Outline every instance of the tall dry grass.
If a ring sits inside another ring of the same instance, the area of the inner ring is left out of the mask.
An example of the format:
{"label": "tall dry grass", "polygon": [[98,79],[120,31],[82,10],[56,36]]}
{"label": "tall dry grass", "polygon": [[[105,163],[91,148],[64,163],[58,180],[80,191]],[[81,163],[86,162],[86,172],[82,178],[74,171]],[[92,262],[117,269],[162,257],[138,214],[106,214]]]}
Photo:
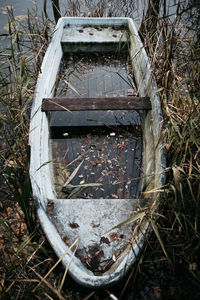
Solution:
{"label": "tall dry grass", "polygon": [[[167,184],[164,190],[164,198],[160,208],[160,217],[153,220],[156,229],[152,233],[142,253],[129,275],[117,288],[100,291],[89,291],[78,286],[67,276],[64,286],[62,280],[63,269],[58,266],[44,279],[45,275],[51,270],[56,261],[52,252],[41,232],[35,216],[28,173],[29,156],[28,141],[29,120],[30,110],[36,80],[49,38],[51,24],[44,15],[38,20],[33,12],[29,12],[26,22],[20,27],[12,12],[9,12],[8,37],[10,41],[10,49],[5,53],[1,53],[1,94],[0,99],[1,111],[0,115],[1,133],[1,176],[3,183],[1,190],[2,195],[8,195],[1,203],[1,221],[0,232],[2,260],[5,264],[0,268],[1,273],[0,290],[5,299],[42,299],[110,299],[114,296],[118,299],[152,299],[177,299],[192,298],[197,299],[200,293],[200,268],[199,264],[200,242],[200,183],[199,140],[200,116],[199,93],[200,88],[199,39],[198,23],[199,17],[198,3],[194,0],[189,5],[182,3],[179,7],[176,17],[168,17],[164,11],[156,23],[156,28],[150,36],[148,28],[150,22],[149,18],[142,24],[141,33],[145,47],[151,60],[151,64],[160,92],[164,118],[162,136],[166,153],[168,170],[167,177]],[[133,2],[115,0],[112,4],[102,0],[96,3],[86,1],[68,1],[67,15],[114,16],[124,15],[131,16],[135,7]],[[33,290],[43,277],[42,283],[37,290]],[[62,291],[58,289],[62,281]],[[41,233],[36,235],[35,229]],[[167,256],[172,263],[168,263]]]}

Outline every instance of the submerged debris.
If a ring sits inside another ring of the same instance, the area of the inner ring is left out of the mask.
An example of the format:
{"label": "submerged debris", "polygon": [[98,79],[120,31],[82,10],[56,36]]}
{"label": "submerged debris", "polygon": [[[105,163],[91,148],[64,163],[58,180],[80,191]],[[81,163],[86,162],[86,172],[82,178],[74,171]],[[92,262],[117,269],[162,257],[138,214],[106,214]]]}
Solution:
{"label": "submerged debris", "polygon": [[56,96],[77,97],[77,96],[84,97],[121,96],[136,95],[136,88],[133,79],[133,73],[128,52],[117,54],[112,53],[104,54],[92,53],[88,54],[66,54],[61,65],[60,72],[58,76],[58,84],[56,92]]}
{"label": "submerged debris", "polygon": [[[76,112],[53,113],[51,119],[52,153],[54,161],[54,175],[56,192],[60,198],[73,198],[77,197],[86,198],[127,198],[131,197],[135,198],[138,192],[138,186],[140,174],[142,147],[142,137],[140,115],[135,111],[90,111],[80,112]],[[63,60],[58,77],[55,97],[99,97],[122,96],[136,95],[137,93],[134,82],[132,68],[128,53],[116,54],[108,53],[100,56],[97,52],[92,54],[66,54]],[[83,162],[76,175],[69,183],[73,185],[83,185],[93,183],[101,183],[102,186],[86,188],[81,189],[80,186],[75,192],[68,187],[65,187],[65,183],[75,171],[82,160]]]}
{"label": "submerged debris", "polygon": [[[110,136],[108,129],[104,127],[96,128],[88,128],[88,132],[81,134],[78,127],[76,132],[70,132],[70,138],[60,140],[54,139],[52,145],[52,152],[54,156],[54,174],[56,190],[60,198],[73,197],[73,195],[83,198],[123,198],[136,197],[138,190],[138,183],[139,183],[142,149],[142,135],[134,132],[134,127],[115,127],[115,136]],[[65,183],[71,175],[83,161],[76,174],[67,186],[63,187]],[[64,157],[58,164],[55,158],[60,157]],[[76,190],[72,190],[73,186],[76,186]]]}

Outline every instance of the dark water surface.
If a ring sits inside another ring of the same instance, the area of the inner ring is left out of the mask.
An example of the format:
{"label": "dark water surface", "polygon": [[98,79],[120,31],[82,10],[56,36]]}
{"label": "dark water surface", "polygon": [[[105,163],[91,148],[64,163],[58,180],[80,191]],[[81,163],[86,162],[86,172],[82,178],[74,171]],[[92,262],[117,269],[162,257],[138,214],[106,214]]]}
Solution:
{"label": "dark water surface", "polygon": [[[60,192],[70,174],[83,162],[78,172],[75,177],[70,183],[75,185],[97,183],[102,183],[100,187],[87,190],[81,197],[88,198],[136,198],[137,196],[141,165],[142,149],[142,138],[140,114],[136,111],[109,110],[105,111],[94,111],[52,112],[50,121],[51,131],[52,153],[56,188],[59,197],[68,197]],[[103,54],[97,53],[89,54],[66,54],[62,61],[55,93],[55,97],[73,97],[84,98],[101,97],[105,98],[114,97],[129,97],[137,93],[133,78],[133,74],[128,52],[119,55],[115,53]]]}
{"label": "dark water surface", "polygon": [[[20,0],[1,0],[0,3],[0,34],[7,34],[8,32],[8,19],[9,17],[8,12],[8,8],[9,10],[13,9],[13,13],[17,22],[16,25],[19,29],[19,24],[26,22],[28,13],[28,9],[29,9],[31,13],[33,9],[40,17],[42,15],[43,7],[43,0],[24,0],[26,1]],[[10,48],[10,43],[9,39],[5,36],[0,36],[0,51],[5,52],[6,48]],[[47,12],[50,18],[53,19],[52,7],[51,6],[51,1],[47,1]]]}
{"label": "dark water surface", "polygon": [[[6,29],[8,18],[7,9],[13,8],[14,15],[16,16],[18,20],[22,19],[27,16],[27,10],[33,10],[37,11],[39,17],[41,16],[44,9],[44,0],[0,0],[0,28],[1,28],[0,32],[7,32],[7,27]],[[113,13],[119,16],[124,16],[130,14],[134,17],[139,25],[144,7],[145,5],[137,0],[138,4],[133,6],[133,1],[123,1],[123,6],[119,6],[120,1],[115,0],[113,1],[104,1],[108,3],[108,8],[111,6],[110,3],[113,2],[112,4],[116,5],[115,12],[113,9]],[[86,16],[85,14],[91,15],[94,11],[95,7],[98,2],[97,0],[91,1],[80,1],[82,4],[79,8],[77,4],[75,4],[76,10],[79,14],[79,15]],[[69,16],[75,16],[75,11],[73,11],[73,8],[72,2],[77,3],[75,1],[60,0],[60,8],[62,16],[68,15]],[[53,16],[52,5],[50,0],[46,1],[46,9],[48,16],[52,20],[54,20]],[[125,6],[124,3],[129,3]],[[121,13],[119,12],[121,7]],[[135,8],[133,12],[133,7]]]}
{"label": "dark water surface", "polygon": [[[0,24],[1,32],[4,31],[6,31],[7,19],[8,21],[7,7],[9,10],[12,6],[14,13],[14,15],[17,16],[27,16],[27,11],[28,9],[31,11],[33,9],[37,11],[40,16],[43,10],[43,6],[44,0],[24,0],[26,1],[20,0],[1,0],[0,3]],[[47,12],[51,18],[53,16],[52,11],[51,1],[47,1]]]}

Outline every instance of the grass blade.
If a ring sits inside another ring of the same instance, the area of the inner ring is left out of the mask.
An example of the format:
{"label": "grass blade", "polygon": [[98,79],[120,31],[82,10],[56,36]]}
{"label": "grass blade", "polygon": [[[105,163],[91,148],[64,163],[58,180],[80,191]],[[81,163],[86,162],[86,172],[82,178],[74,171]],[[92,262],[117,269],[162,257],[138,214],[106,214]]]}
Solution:
{"label": "grass blade", "polygon": [[80,94],[78,92],[68,81],[64,80],[65,82],[74,92],[80,96]]}
{"label": "grass blade", "polygon": [[68,198],[73,199],[74,199],[80,196],[87,188],[94,187],[102,186],[102,184],[100,183],[88,183],[90,184],[74,185],[76,186],[70,185],[69,185],[65,188],[69,187],[67,188],[73,188],[72,192],[69,194]]}
{"label": "grass blade", "polygon": [[77,250],[78,246],[78,245],[77,243],[75,250],[74,250],[70,259],[67,265],[66,266],[64,274],[59,288],[58,291],[61,292],[65,279],[70,265],[73,258]]}
{"label": "grass blade", "polygon": [[19,247],[17,251],[17,254],[19,254],[30,242],[34,236],[34,233],[32,233],[32,234],[28,236],[25,240],[25,241],[22,242]]}
{"label": "grass blade", "polygon": [[64,253],[58,260],[54,265],[48,272],[43,278],[42,276],[42,279],[40,283],[34,288],[32,292],[35,292],[36,290],[47,277],[54,269],[67,254],[73,247],[76,243],[80,241],[80,240],[79,236],[72,244]]}
{"label": "grass blade", "polygon": [[64,187],[66,187],[76,175],[84,161],[82,161],[76,168],[72,173],[66,182],[65,181]]}
{"label": "grass blade", "polygon": [[36,171],[36,172],[42,168],[43,167],[52,162],[54,161],[52,160],[50,160],[46,162],[41,165]]}
{"label": "grass blade", "polygon": [[171,265],[171,260],[169,258],[167,253],[163,242],[160,236],[157,225],[156,224],[154,221],[154,220],[151,219],[150,222],[153,230],[158,240],[163,251],[165,255],[168,260],[168,261]]}
{"label": "grass blade", "polygon": [[122,226],[127,225],[136,221],[139,219],[143,219],[145,217],[146,213],[145,211],[141,212],[140,212],[133,216],[132,216],[128,219],[113,227],[104,234],[106,234],[111,231]]}

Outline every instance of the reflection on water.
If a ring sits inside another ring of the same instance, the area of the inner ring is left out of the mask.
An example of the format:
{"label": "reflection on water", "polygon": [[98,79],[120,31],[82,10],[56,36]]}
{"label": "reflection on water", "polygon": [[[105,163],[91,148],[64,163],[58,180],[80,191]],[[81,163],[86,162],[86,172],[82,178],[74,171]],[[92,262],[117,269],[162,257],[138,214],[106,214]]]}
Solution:
{"label": "reflection on water", "polygon": [[[118,110],[116,111],[97,111],[53,112],[51,116],[51,132],[52,152],[54,164],[55,187],[59,197],[70,197],[99,198],[135,198],[138,191],[138,178],[140,175],[142,144],[142,138],[139,113],[135,111]],[[65,97],[92,97],[127,96],[136,94],[136,89],[134,84],[131,64],[127,53],[121,54],[110,54],[104,55],[94,54],[90,55],[82,54],[66,55],[63,59],[58,77],[55,95]],[[101,186],[86,189],[83,187],[75,187],[79,194],[73,192],[72,187],[66,184],[71,175],[73,177],[69,184],[76,185],[81,185],[95,183],[101,184]]]}

